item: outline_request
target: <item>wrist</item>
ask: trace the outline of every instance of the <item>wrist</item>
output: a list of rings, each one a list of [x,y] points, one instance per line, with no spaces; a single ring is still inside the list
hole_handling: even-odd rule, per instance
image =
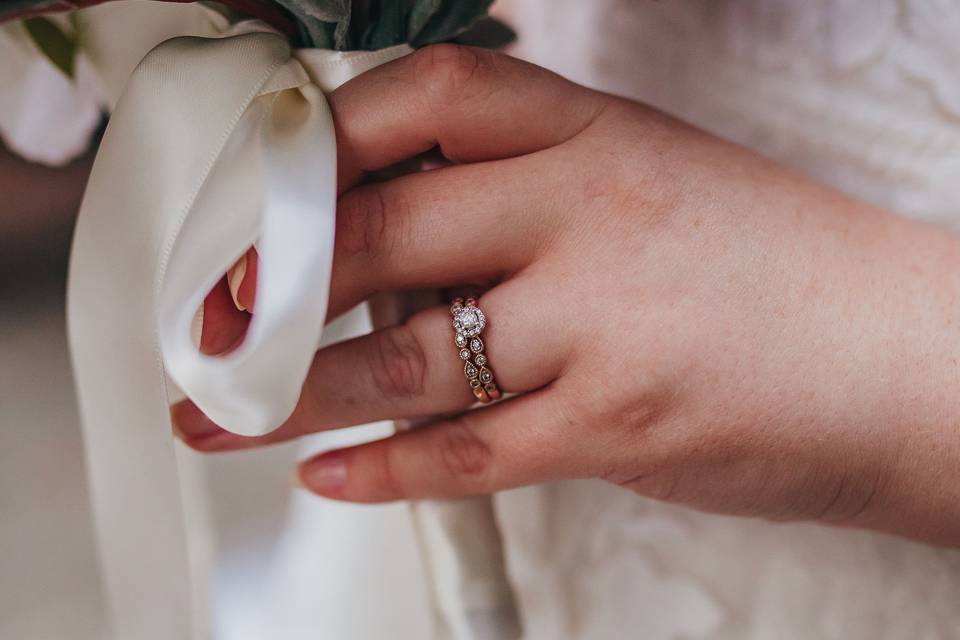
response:
[[[909,221],[884,217],[884,233],[878,235],[877,263],[864,265],[871,273],[866,311],[875,315],[874,339],[866,341],[870,348],[879,350],[871,360],[878,366],[863,369],[864,386],[877,394],[867,404],[866,437],[876,439],[874,459],[864,485],[867,489],[841,522],[855,526],[880,530],[937,544],[960,546],[960,237],[936,228]]]

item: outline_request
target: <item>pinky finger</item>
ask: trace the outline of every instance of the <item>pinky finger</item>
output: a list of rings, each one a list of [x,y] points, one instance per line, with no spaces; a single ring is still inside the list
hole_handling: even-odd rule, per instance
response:
[[[549,388],[378,441],[346,449],[325,453],[306,461],[299,466],[298,477],[305,488],[328,498],[354,502],[381,502],[401,499],[446,498],[485,494],[500,490],[539,482],[592,475],[587,453],[578,445],[575,426],[559,393]]]

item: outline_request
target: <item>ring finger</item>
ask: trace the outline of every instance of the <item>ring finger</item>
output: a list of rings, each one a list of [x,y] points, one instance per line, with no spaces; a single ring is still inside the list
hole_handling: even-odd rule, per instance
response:
[[[322,349],[315,358],[296,409],[289,419],[273,433],[257,438],[238,437],[214,424],[187,400],[173,408],[174,423],[182,439],[190,446],[201,451],[225,451],[271,444],[314,432],[377,421],[458,412],[475,402],[454,337],[449,309],[436,307],[414,315],[406,323]],[[487,293],[478,304],[487,316],[487,325],[480,337],[497,383],[504,393],[523,393],[547,385],[559,375],[567,359],[563,327],[553,326],[550,319],[558,316],[544,302],[533,300],[532,292],[547,290],[531,276],[517,277]]]

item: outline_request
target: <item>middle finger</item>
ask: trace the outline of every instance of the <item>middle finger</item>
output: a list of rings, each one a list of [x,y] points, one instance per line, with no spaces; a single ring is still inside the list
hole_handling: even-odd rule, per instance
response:
[[[466,283],[490,282],[514,274],[530,264],[557,230],[557,215],[546,215],[551,194],[531,193],[530,174],[537,165],[525,157],[478,164],[446,167],[357,188],[343,196],[338,205],[337,230],[329,316],[334,317],[381,290],[446,287]]]

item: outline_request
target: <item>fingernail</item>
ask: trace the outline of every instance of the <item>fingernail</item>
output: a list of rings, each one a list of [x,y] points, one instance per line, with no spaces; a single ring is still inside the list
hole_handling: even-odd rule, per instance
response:
[[[302,470],[300,466],[296,466],[291,469],[289,480],[291,488],[298,489],[306,489],[306,488],[301,477]]]
[[[345,458],[339,451],[319,456],[303,464],[300,475],[304,485],[308,488],[321,493],[334,491],[340,488],[346,483],[347,475],[347,466]]]
[[[171,410],[171,417],[174,428],[184,439],[195,440],[206,439],[227,432],[212,421],[194,404],[188,400],[174,406]]]
[[[235,306],[242,311],[247,309],[240,300],[239,292],[247,271],[247,255],[245,254],[227,271],[228,286]]]

